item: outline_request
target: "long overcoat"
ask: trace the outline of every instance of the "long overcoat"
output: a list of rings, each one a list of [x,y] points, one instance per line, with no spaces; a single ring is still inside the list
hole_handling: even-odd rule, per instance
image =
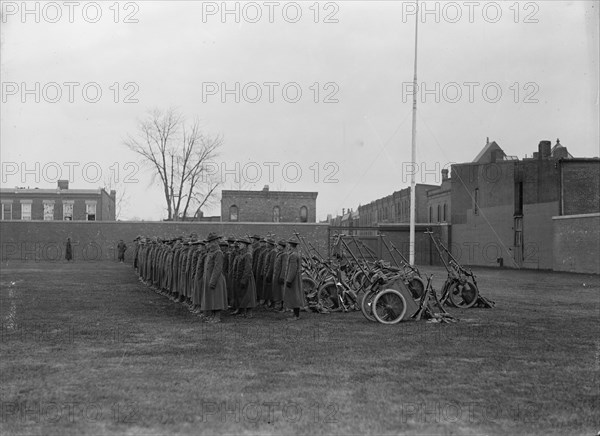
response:
[[[227,309],[227,291],[225,279],[223,275],[223,253],[217,245],[213,245],[209,249],[205,260],[205,264],[203,281],[204,283],[201,298],[201,306],[202,310],[222,310]]]
[[[299,308],[305,306],[304,295],[301,278],[302,274],[301,261],[301,257],[298,252],[291,252],[288,258],[284,292],[284,302],[287,307],[292,308]]]
[[[286,265],[283,265],[284,258],[287,262],[287,257],[284,251],[278,251],[275,259],[273,273],[272,283],[273,287],[272,294],[272,301],[283,301],[283,294],[284,278],[281,276],[285,274],[284,270]]]
[[[205,262],[207,255],[206,249],[202,249],[202,251],[199,257],[195,266],[195,282],[194,293],[192,299],[193,305],[197,306],[201,305],[202,292],[204,281],[204,272]]]
[[[265,261],[263,267],[263,274],[264,278],[263,283],[263,298],[266,300],[273,300],[272,296],[273,294],[273,281],[272,283],[274,264],[277,253],[277,248],[273,248],[269,249],[265,255]]]
[[[252,270],[253,258],[250,249],[245,253],[241,254],[237,263],[237,281],[239,285],[236,289],[238,294],[235,297],[236,307],[242,309],[254,308],[256,305],[257,295],[256,290],[256,286]]]

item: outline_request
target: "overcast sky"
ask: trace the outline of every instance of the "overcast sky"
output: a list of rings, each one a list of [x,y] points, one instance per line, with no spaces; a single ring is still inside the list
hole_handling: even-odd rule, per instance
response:
[[[410,185],[406,165],[410,160],[412,102],[409,87],[413,77],[414,29],[413,3],[397,1],[281,2],[227,2],[228,14],[223,15],[223,2],[119,2],[82,2],[73,6],[63,3],[27,2],[28,14],[20,2],[2,2],[1,57],[2,94],[1,135],[2,187],[24,186],[46,188],[56,186],[56,167],[67,179],[71,167],[71,188],[93,188],[117,174],[130,200],[121,218],[162,219],[167,215],[159,186],[151,184],[151,174],[122,143],[127,133],[135,133],[137,121],[151,109],[176,107],[190,119],[200,118],[207,133],[225,137],[217,164],[230,171],[222,180],[225,189],[236,189],[235,168],[247,179],[244,188],[295,191],[318,191],[317,219],[369,202]],[[470,162],[485,144],[486,137],[496,141],[508,155],[531,156],[540,140],[559,138],[575,157],[599,156],[598,95],[599,12],[597,1],[480,2],[426,2],[421,10],[418,41],[418,84],[430,93],[419,92],[417,124],[418,164],[430,174],[416,177],[419,183],[440,183],[439,170],[453,162]],[[204,214],[220,215],[218,203]]]

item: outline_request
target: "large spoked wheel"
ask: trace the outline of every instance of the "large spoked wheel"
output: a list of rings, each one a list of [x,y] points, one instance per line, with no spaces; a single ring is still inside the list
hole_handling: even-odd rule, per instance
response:
[[[463,284],[455,280],[450,286],[448,291],[449,295],[449,299],[455,307],[462,308],[469,308],[473,306],[477,301],[478,297],[478,290],[475,284],[468,281]]]
[[[395,324],[401,321],[406,313],[407,307],[405,298],[400,292],[394,289],[385,289],[377,294],[372,303],[373,314],[377,321],[384,324]]]
[[[373,314],[372,309],[372,304],[374,299],[377,294],[378,293],[374,291],[370,291],[365,293],[361,301],[361,311],[363,315],[367,320],[375,322],[377,321]]]
[[[360,270],[355,273],[351,279],[352,283],[353,284],[355,289],[365,289],[367,284],[367,278],[365,274],[361,271]]]
[[[424,281],[419,277],[412,277],[408,283],[408,287],[414,299],[418,299],[422,298],[425,293],[426,285]]]
[[[321,306],[322,307],[330,311],[333,311],[339,308],[340,304],[338,292],[336,285],[332,282],[328,282],[320,287],[318,294],[318,301]]]

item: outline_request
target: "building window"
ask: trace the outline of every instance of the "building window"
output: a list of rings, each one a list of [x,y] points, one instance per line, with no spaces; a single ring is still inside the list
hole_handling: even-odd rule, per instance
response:
[[[21,206],[21,219],[24,220],[31,220],[31,203],[22,203]]]
[[[443,208],[443,222],[447,222],[447,205],[448,204],[444,203]]]
[[[523,240],[522,217],[515,217],[514,220],[514,233],[515,239],[514,243],[515,247],[522,247],[523,245]]]
[[[94,202],[89,202],[91,203],[86,203],[86,220],[89,221],[96,221],[96,203]]]
[[[2,203],[2,220],[11,220],[12,218],[12,203]]]
[[[479,215],[479,190],[477,187],[474,192],[474,196],[473,198],[474,202],[473,209],[474,215]]]
[[[306,206],[302,206],[300,209],[300,221],[304,223],[308,221],[308,211]]]
[[[52,202],[45,201],[43,204],[44,212],[43,220],[54,220],[54,203]]]
[[[73,202],[66,202],[64,203],[63,204],[63,220],[73,221]]]
[[[280,208],[277,206],[276,205],[273,209],[273,222],[278,223],[280,222]]]
[[[433,211],[432,206],[429,206],[429,223],[432,223],[433,221]]]
[[[232,205],[229,209],[229,221],[238,221],[239,217],[238,216],[238,208],[236,205]]]

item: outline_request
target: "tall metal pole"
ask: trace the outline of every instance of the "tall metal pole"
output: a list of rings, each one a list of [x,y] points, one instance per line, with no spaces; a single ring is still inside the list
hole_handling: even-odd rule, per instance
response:
[[[409,253],[409,261],[412,267],[414,266],[415,258],[415,230],[416,208],[416,187],[415,176],[417,164],[416,163],[416,121],[417,99],[417,48],[419,9],[417,0],[416,5],[415,36],[414,74],[413,87],[413,100],[412,123],[412,141],[411,156],[412,164],[411,179],[410,202],[410,230]]]

